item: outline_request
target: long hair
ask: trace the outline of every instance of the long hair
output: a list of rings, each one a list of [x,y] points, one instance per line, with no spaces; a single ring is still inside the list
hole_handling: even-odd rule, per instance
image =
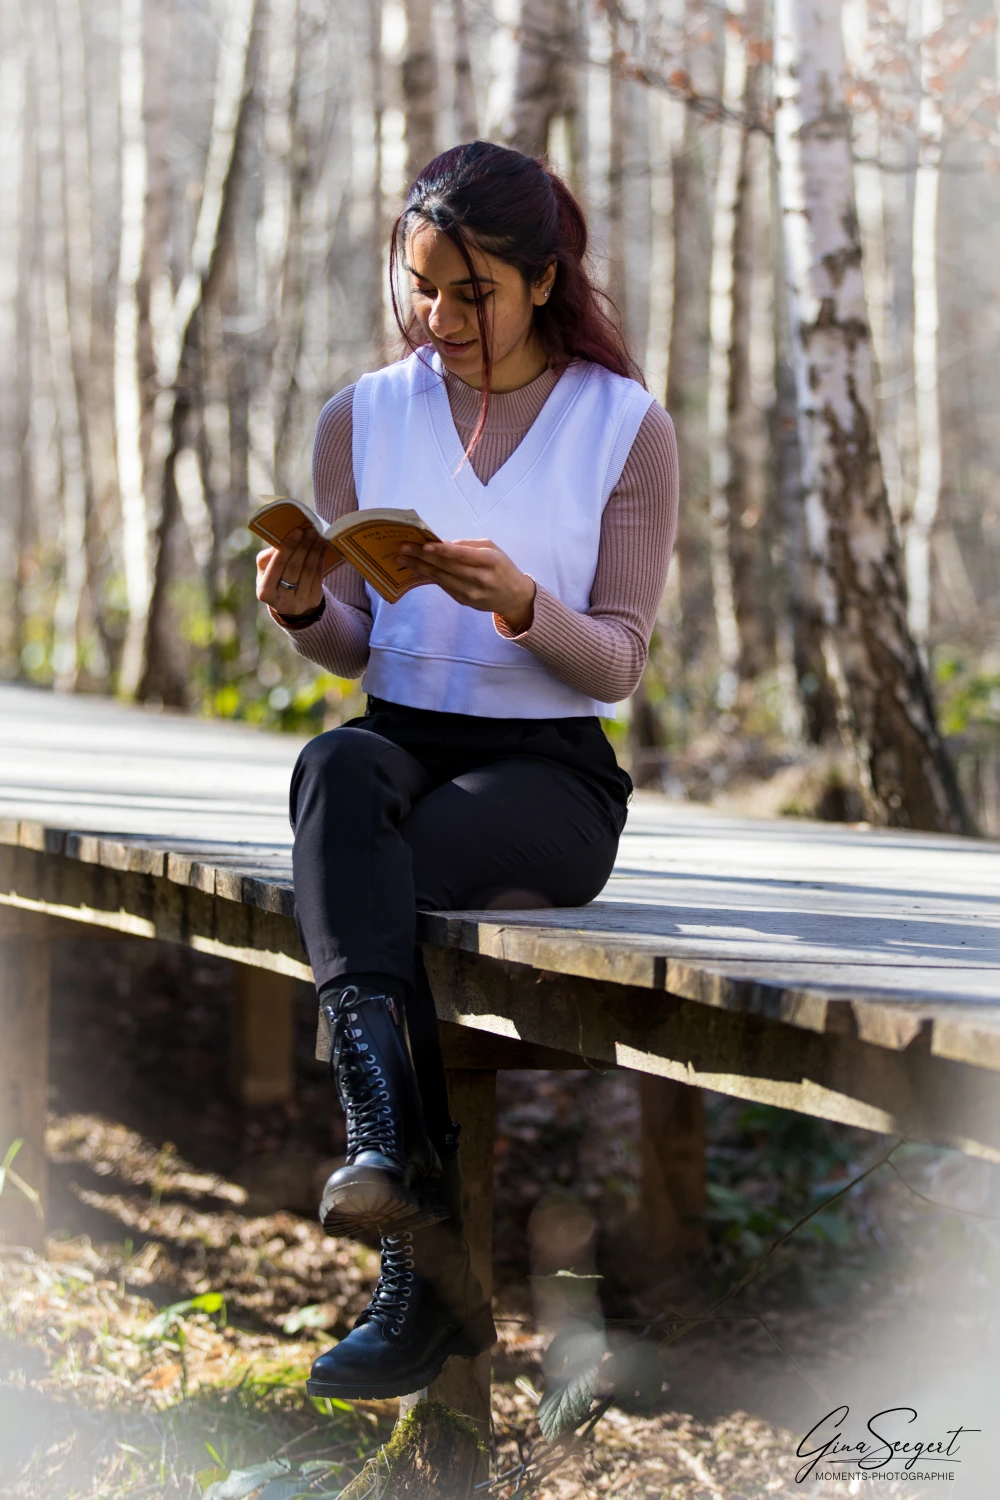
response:
[[[486,141],[476,141],[442,152],[421,171],[409,189],[405,206],[393,227],[390,245],[390,292],[394,315],[406,345],[413,351],[425,343],[415,319],[404,320],[396,282],[406,238],[422,219],[455,243],[470,276],[484,364],[480,416],[466,452],[472,455],[485,426],[490,396],[491,359],[488,309],[472,258],[473,248],[516,268],[530,288],[554,261],[556,278],[546,304],[534,308],[534,331],[552,367],[560,370],[575,359],[586,360],[645,384],[642,373],[629,351],[614,304],[593,282],[585,264],[588,236],[584,214],[566,184],[540,160]]]

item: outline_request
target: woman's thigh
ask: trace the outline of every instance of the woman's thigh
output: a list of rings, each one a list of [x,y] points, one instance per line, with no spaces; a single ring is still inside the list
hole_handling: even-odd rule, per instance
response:
[[[412,852],[417,908],[427,910],[577,906],[592,900],[606,883],[615,859],[620,834],[598,796],[572,771],[547,761],[525,757],[501,760],[454,778],[420,799],[400,829]]]

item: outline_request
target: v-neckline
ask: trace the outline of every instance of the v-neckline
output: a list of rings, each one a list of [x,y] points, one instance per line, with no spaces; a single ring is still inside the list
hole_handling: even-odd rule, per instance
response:
[[[437,377],[427,382],[424,387],[433,431],[441,454],[452,482],[476,516],[481,517],[493,510],[524,480],[542,456],[548,437],[564,418],[580,391],[584,369],[570,364],[561,373],[529,428],[508,458],[486,483],[479,478],[465,455],[465,449],[455,425],[440,357],[435,351],[428,364]]]

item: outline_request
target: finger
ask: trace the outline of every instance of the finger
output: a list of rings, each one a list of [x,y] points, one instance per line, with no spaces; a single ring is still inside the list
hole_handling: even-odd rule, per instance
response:
[[[284,548],[272,548],[259,576],[257,592],[259,598],[264,602],[271,604],[277,604],[278,583],[287,560],[287,554]]]
[[[293,548],[285,563],[281,576],[281,580],[288,585],[298,586],[312,545],[309,537],[304,531]],[[282,590],[285,594],[294,590],[287,588]]]
[[[323,568],[327,549],[326,543],[320,540],[318,545],[313,546],[307,559],[300,582],[299,593],[305,592],[312,605],[318,604],[322,595],[323,583]]]

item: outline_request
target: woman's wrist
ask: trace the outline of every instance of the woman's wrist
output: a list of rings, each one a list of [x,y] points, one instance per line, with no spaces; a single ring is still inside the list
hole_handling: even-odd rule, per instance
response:
[[[293,631],[315,623],[323,616],[326,606],[325,594],[314,608],[296,615],[286,615],[269,605],[272,614],[280,624]]]
[[[514,635],[520,635],[530,628],[533,620],[533,613],[536,588],[535,580],[528,575],[522,575],[523,587],[519,588],[517,596],[504,608],[496,612],[506,628]]]

